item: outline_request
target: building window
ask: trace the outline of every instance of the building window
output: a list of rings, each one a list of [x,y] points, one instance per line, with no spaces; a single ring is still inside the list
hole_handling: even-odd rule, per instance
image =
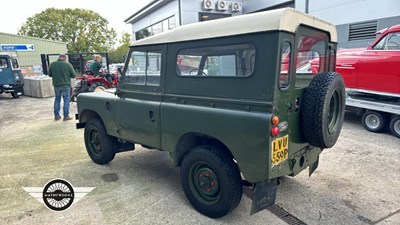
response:
[[[139,31],[135,32],[135,36],[136,40],[138,40],[157,34],[173,29],[176,27],[175,19],[175,15],[173,16],[168,18],[152,25]]]
[[[375,34],[377,31],[377,21],[370,21],[368,22],[364,22],[360,23],[350,24],[349,29],[349,41],[363,40],[366,39],[373,39],[377,36]]]
[[[173,17],[168,18],[168,29],[171,30],[169,29],[174,29],[176,26],[175,16],[171,16]]]
[[[179,52],[177,58],[177,72],[179,76],[191,76],[204,77],[208,76],[217,77],[240,77],[249,76],[254,72],[255,58],[255,47],[251,44],[240,44],[238,45],[218,46],[184,49]]]

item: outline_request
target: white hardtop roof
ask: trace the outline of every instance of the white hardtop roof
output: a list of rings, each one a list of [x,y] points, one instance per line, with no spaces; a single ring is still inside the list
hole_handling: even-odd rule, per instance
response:
[[[334,25],[309,15],[290,8],[280,9],[267,11],[221,19],[196,23],[178,27],[172,30],[139,40],[134,42],[132,46],[137,46],[168,43],[184,41],[205,39],[251,33],[275,30],[286,31],[294,33],[300,24],[306,25],[327,31],[330,35],[332,42],[337,42],[337,37],[336,28]]]

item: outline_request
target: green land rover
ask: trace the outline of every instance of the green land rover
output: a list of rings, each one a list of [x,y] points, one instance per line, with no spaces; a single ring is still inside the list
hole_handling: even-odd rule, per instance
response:
[[[292,9],[280,9],[188,25],[137,41],[131,47],[115,93],[102,92],[81,94],[78,98],[77,128],[84,128],[84,140],[88,154],[95,163],[106,164],[113,160],[116,153],[134,149],[135,144],[151,149],[157,149],[168,152],[174,164],[180,168],[181,183],[187,198],[194,208],[204,215],[215,218],[222,217],[237,207],[241,199],[244,185],[252,191],[252,214],[274,204],[279,177],[288,175],[294,176],[308,167],[310,176],[318,166],[319,156],[323,149],[332,147],[336,143],[343,123],[345,94],[342,76],[334,72],[337,40],[335,26]],[[313,77],[309,61],[319,57],[319,71]]]

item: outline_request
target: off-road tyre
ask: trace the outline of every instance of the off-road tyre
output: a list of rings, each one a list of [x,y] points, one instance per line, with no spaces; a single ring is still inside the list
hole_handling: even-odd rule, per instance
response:
[[[103,91],[107,88],[100,82],[96,82],[92,84],[91,84],[89,88],[88,87],[88,92],[93,92],[97,91],[96,92],[101,90],[102,91]]]
[[[95,163],[100,164],[106,164],[113,160],[115,156],[116,152],[116,138],[111,136],[107,134],[106,130],[101,120],[97,118],[93,118],[87,122],[85,126],[84,133],[84,139],[87,152],[90,157]]]
[[[238,167],[229,154],[216,147],[208,145],[193,147],[183,161],[180,172],[181,180],[181,184],[188,200],[197,211],[211,218],[219,218],[224,216],[236,208],[241,201],[242,193],[242,181]]]
[[[307,142],[313,146],[323,148],[329,148],[333,146],[338,139],[343,124],[345,105],[345,90],[343,78],[338,74],[334,72],[323,72],[314,76],[309,85],[304,91],[300,102],[301,126],[303,136]]]
[[[375,111],[366,111],[363,115],[361,121],[364,128],[369,131],[377,133],[382,132],[386,129],[388,123],[387,119],[385,115],[379,112]]]
[[[390,122],[390,125],[389,125],[391,133],[398,138],[400,138],[400,116],[393,116]]]

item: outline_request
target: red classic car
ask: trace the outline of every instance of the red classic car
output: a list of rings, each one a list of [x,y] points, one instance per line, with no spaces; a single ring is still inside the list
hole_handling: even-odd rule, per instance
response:
[[[400,24],[381,30],[376,33],[381,35],[366,49],[345,49],[337,51],[336,71],[342,75],[347,89],[358,89],[370,92],[374,92],[382,94],[396,95],[400,94]],[[312,71],[318,71],[318,60],[315,59],[311,61]]]

